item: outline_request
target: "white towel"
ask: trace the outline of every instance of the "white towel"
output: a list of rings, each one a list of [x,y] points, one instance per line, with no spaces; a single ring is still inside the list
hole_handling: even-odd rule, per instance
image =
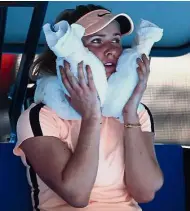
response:
[[[69,96],[69,94],[61,81],[60,71],[59,70],[59,65],[64,66],[63,61],[64,60],[68,61],[70,64],[72,72],[77,79],[78,77],[78,71],[77,67],[79,62],[83,61],[84,63],[83,70],[87,64],[91,66],[93,77],[100,100],[101,105],[103,105],[105,98],[107,87],[107,80],[104,66],[102,63],[93,53],[83,46],[82,40],[81,40],[84,34],[85,30],[81,25],[77,24],[73,24],[70,26],[67,21],[62,21],[56,24],[55,24],[54,28],[56,32],[53,32],[50,27],[50,24],[45,24],[43,28],[48,45],[53,52],[54,52],[57,57],[56,64],[57,68],[57,74],[63,87],[64,92]],[[86,71],[84,71],[86,80],[87,80]],[[100,77],[101,74],[101,79]]]
[[[59,77],[54,76],[50,77],[46,76],[41,78],[37,81],[37,87],[35,92],[34,101],[37,103],[42,102],[47,105],[55,111],[61,118],[68,119],[80,119],[81,117],[70,105],[66,99],[65,94],[70,96],[67,90],[61,80],[61,74],[60,76],[59,66],[64,66],[63,61],[64,59],[70,63],[71,71],[77,79],[78,78],[77,67],[79,62],[83,61],[83,69],[85,70],[85,66],[88,65],[91,67],[94,81],[100,101],[100,104],[102,107],[105,100],[106,92],[108,85],[104,66],[100,60],[91,52],[83,46],[82,40],[85,30],[81,25],[75,24],[69,25],[67,21],[62,21],[54,25],[54,33],[51,29],[50,24],[44,24],[43,28],[48,46],[54,52],[57,57],[56,62],[57,76]],[[86,81],[87,79],[86,71],[84,71]],[[48,94],[52,92],[52,95]]]
[[[136,29],[136,34],[132,48],[124,50],[118,61],[116,69],[116,73],[112,74],[109,79],[108,84],[108,89],[105,102],[103,106],[102,114],[105,116],[119,118],[122,123],[123,119],[122,111],[125,104],[126,104],[134,90],[139,80],[138,75],[136,70],[137,66],[136,59],[141,57],[144,52],[148,57],[154,43],[159,41],[163,35],[163,30],[154,24],[146,20],[141,19],[140,23]],[[142,104],[140,104],[138,110],[142,109]]]
[[[52,32],[48,23],[43,27],[48,45],[53,51],[57,57],[56,64],[58,77],[54,76],[48,76],[40,78],[37,82],[37,87],[35,93],[34,99],[36,103],[42,102],[52,108],[62,119],[80,119],[81,117],[69,104],[65,98],[65,92],[68,96],[68,93],[61,80],[60,74],[58,66],[63,64],[64,59],[71,63],[71,70],[77,78],[77,64],[81,61],[91,66],[92,72],[102,108],[102,115],[105,116],[119,118],[122,123],[123,121],[122,114],[122,110],[132,93],[138,81],[136,58],[140,57],[142,53],[149,54],[153,44],[161,39],[163,32],[163,30],[150,22],[142,20],[137,28],[134,45],[132,48],[124,50],[118,61],[116,73],[112,74],[107,82],[104,67],[100,60],[86,48],[83,45],[81,39],[84,33],[84,28],[81,26],[73,23],[70,27],[66,21],[62,21],[55,25],[55,32]],[[139,106],[139,110],[142,109],[141,104]]]

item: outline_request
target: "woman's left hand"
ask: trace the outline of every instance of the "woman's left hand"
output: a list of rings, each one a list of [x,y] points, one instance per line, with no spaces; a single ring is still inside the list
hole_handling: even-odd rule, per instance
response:
[[[124,107],[123,111],[124,115],[126,113],[130,114],[129,113],[133,114],[137,113],[138,106],[146,89],[149,76],[150,70],[150,61],[145,54],[142,54],[142,59],[138,58],[137,57],[137,62],[138,66],[137,70],[139,78],[139,81],[133,92],[132,96],[130,97],[128,101]]]

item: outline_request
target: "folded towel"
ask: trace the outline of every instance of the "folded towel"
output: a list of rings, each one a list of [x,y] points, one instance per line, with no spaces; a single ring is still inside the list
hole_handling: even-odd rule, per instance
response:
[[[138,74],[136,70],[138,66],[135,59],[140,58],[143,53],[148,56],[154,43],[159,41],[163,35],[163,30],[154,24],[146,20],[141,19],[141,20],[135,31],[136,31],[136,34],[132,48],[124,50],[118,61],[116,69],[116,73],[112,74],[109,79],[108,84],[108,89],[105,102],[103,106],[102,113],[104,116],[111,117],[119,118],[122,123],[123,119],[122,111],[125,104],[126,104],[134,90],[138,82]],[[138,110],[142,109],[142,104],[140,104]]]
[[[83,69],[85,70],[85,66],[89,65],[91,68],[94,81],[100,101],[100,104],[102,107],[105,100],[106,92],[108,85],[104,66],[100,60],[91,52],[83,46],[82,40],[85,30],[81,25],[75,24],[69,25],[67,21],[62,21],[54,25],[54,31],[52,31],[50,24],[44,24],[43,28],[48,46],[54,52],[57,57],[56,61],[57,77],[47,77],[49,76],[41,77],[37,82],[37,87],[35,92],[34,101],[37,103],[42,102],[47,105],[55,111],[61,118],[68,119],[80,119],[81,117],[70,105],[66,99],[65,94],[70,96],[67,90],[62,82],[60,73],[59,66],[64,66],[63,61],[65,60],[69,62],[71,71],[77,79],[78,77],[77,67],[79,62],[83,61]],[[87,82],[87,76],[86,71],[84,73]],[[57,88],[55,87],[57,83]],[[52,93],[53,95],[48,94]]]
[[[132,48],[124,50],[119,58],[116,70],[116,73],[112,74],[107,83],[104,66],[98,58],[86,48],[83,45],[81,39],[84,33],[84,28],[77,24],[68,25],[67,21],[62,21],[55,25],[55,32],[52,31],[50,25],[46,24],[43,28],[48,45],[57,57],[56,64],[58,77],[54,76],[48,76],[40,78],[37,82],[37,87],[35,93],[34,99],[36,103],[42,102],[47,105],[55,111],[57,115],[64,119],[81,119],[80,115],[71,107],[65,98],[65,93],[69,95],[61,80],[61,78],[58,66],[63,64],[64,59],[68,61],[71,65],[71,70],[77,79],[77,65],[80,61],[84,61],[84,65],[87,64],[91,66],[92,72],[102,108],[102,115],[104,116],[117,118],[123,123],[122,110],[125,104],[128,100],[138,82],[138,75],[136,71],[137,66],[136,59],[141,56],[142,52],[148,55],[154,43],[160,40],[164,31],[150,22],[141,19],[141,21],[138,28],[137,26],[135,41]],[[138,109],[142,109],[141,103]]]
[[[70,64],[72,72],[77,79],[78,77],[78,71],[77,67],[79,62],[83,61],[84,63],[83,70],[87,64],[91,66],[94,81],[100,101],[101,105],[103,105],[105,98],[107,87],[108,86],[107,81],[104,65],[102,63],[93,53],[83,46],[82,40],[81,40],[84,34],[85,30],[81,25],[77,24],[73,24],[70,26],[67,21],[62,21],[56,24],[55,24],[54,28],[55,32],[51,30],[50,24],[45,24],[43,27],[48,46],[54,52],[57,57],[56,63],[57,67],[57,74],[63,87],[64,92],[69,96],[69,94],[63,84],[61,80],[60,72],[59,70],[59,66],[64,66],[63,61],[64,60],[68,61]],[[84,71],[86,80],[87,80],[86,70]]]

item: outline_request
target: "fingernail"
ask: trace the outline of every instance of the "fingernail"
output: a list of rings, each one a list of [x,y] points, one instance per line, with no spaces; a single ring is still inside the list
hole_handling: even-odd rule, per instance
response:
[[[70,63],[69,62],[65,60],[65,64],[68,69],[70,69]]]
[[[83,63],[83,61],[82,61],[77,64],[79,65],[77,66],[82,67]]]

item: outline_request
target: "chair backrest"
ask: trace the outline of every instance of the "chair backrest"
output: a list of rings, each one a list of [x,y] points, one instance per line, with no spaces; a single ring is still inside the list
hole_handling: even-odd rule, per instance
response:
[[[147,204],[140,204],[144,211],[185,211],[185,198],[183,168],[183,151],[181,147],[176,145],[156,145],[156,151],[159,162],[164,174],[165,180],[164,185],[160,191],[156,195],[155,199],[151,202]],[[12,151],[14,147],[14,144],[0,144],[0,193],[1,211],[32,211],[32,208],[30,196],[30,189],[26,177],[26,171],[20,159],[13,155]]]
[[[140,204],[144,211],[185,211],[185,180],[184,176],[183,159],[183,149],[181,146],[177,145],[156,145],[155,149],[156,149],[157,158],[164,175],[164,184],[160,191],[158,191],[156,195],[154,200],[152,202],[145,204]]]
[[[5,211],[32,211],[31,193],[30,188],[28,184],[26,174],[26,170],[20,158],[13,155],[13,152],[14,144],[8,143],[2,144],[4,143],[0,144],[0,206],[1,206],[0,210]]]

